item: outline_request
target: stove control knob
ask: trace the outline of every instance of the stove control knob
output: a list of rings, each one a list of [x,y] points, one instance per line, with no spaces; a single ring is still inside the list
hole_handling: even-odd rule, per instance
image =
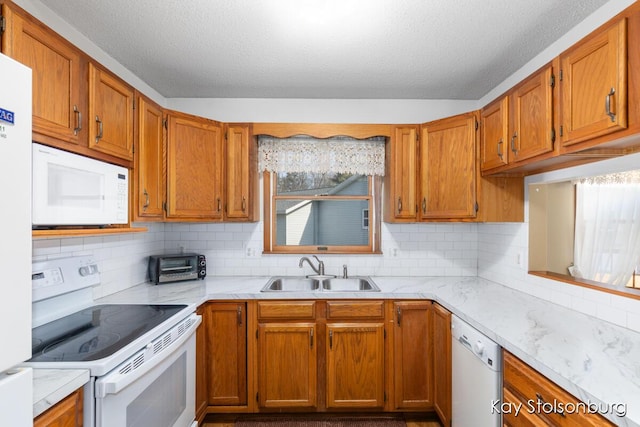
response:
[[[90,268],[87,266],[82,266],[84,267],[80,267],[79,272],[80,276],[84,277],[90,275],[91,273]]]

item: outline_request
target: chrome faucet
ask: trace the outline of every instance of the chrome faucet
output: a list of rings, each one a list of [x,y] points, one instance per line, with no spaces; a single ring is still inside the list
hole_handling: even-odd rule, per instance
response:
[[[316,268],[308,257],[302,257],[299,262],[299,267],[302,268],[303,266],[304,261],[306,261],[316,274],[321,276],[325,275],[325,269],[324,262],[318,259],[318,257],[314,255],[313,257],[318,261],[318,267]]]

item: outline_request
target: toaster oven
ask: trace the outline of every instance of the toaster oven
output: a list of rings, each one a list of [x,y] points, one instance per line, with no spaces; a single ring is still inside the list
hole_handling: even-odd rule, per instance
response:
[[[148,269],[149,279],[154,284],[159,284],[179,281],[203,279],[206,277],[206,259],[204,255],[193,253],[184,253],[180,254],[158,255],[153,255],[149,257]]]

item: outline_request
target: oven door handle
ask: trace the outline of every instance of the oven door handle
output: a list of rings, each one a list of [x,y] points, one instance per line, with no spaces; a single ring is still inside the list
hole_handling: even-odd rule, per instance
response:
[[[185,342],[194,334],[197,327],[202,321],[202,317],[195,314],[191,316],[194,320],[188,328],[174,341],[155,355],[153,353],[153,343],[151,343],[144,349],[138,352],[127,361],[96,381],[95,388],[96,398],[103,398],[110,394],[116,394],[143,376],[168,358],[169,356],[182,347]],[[147,360],[135,367],[137,362],[142,356]],[[178,324],[171,329],[171,334],[178,328]],[[156,342],[160,341],[160,338],[153,341]],[[167,332],[160,337],[166,336]]]

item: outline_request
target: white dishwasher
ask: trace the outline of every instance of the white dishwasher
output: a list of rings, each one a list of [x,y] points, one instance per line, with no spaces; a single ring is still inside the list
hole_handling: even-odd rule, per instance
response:
[[[453,314],[451,323],[452,339],[452,427],[492,427],[501,425],[501,416],[499,412],[502,392],[501,357],[500,346],[488,338],[480,332]]]

